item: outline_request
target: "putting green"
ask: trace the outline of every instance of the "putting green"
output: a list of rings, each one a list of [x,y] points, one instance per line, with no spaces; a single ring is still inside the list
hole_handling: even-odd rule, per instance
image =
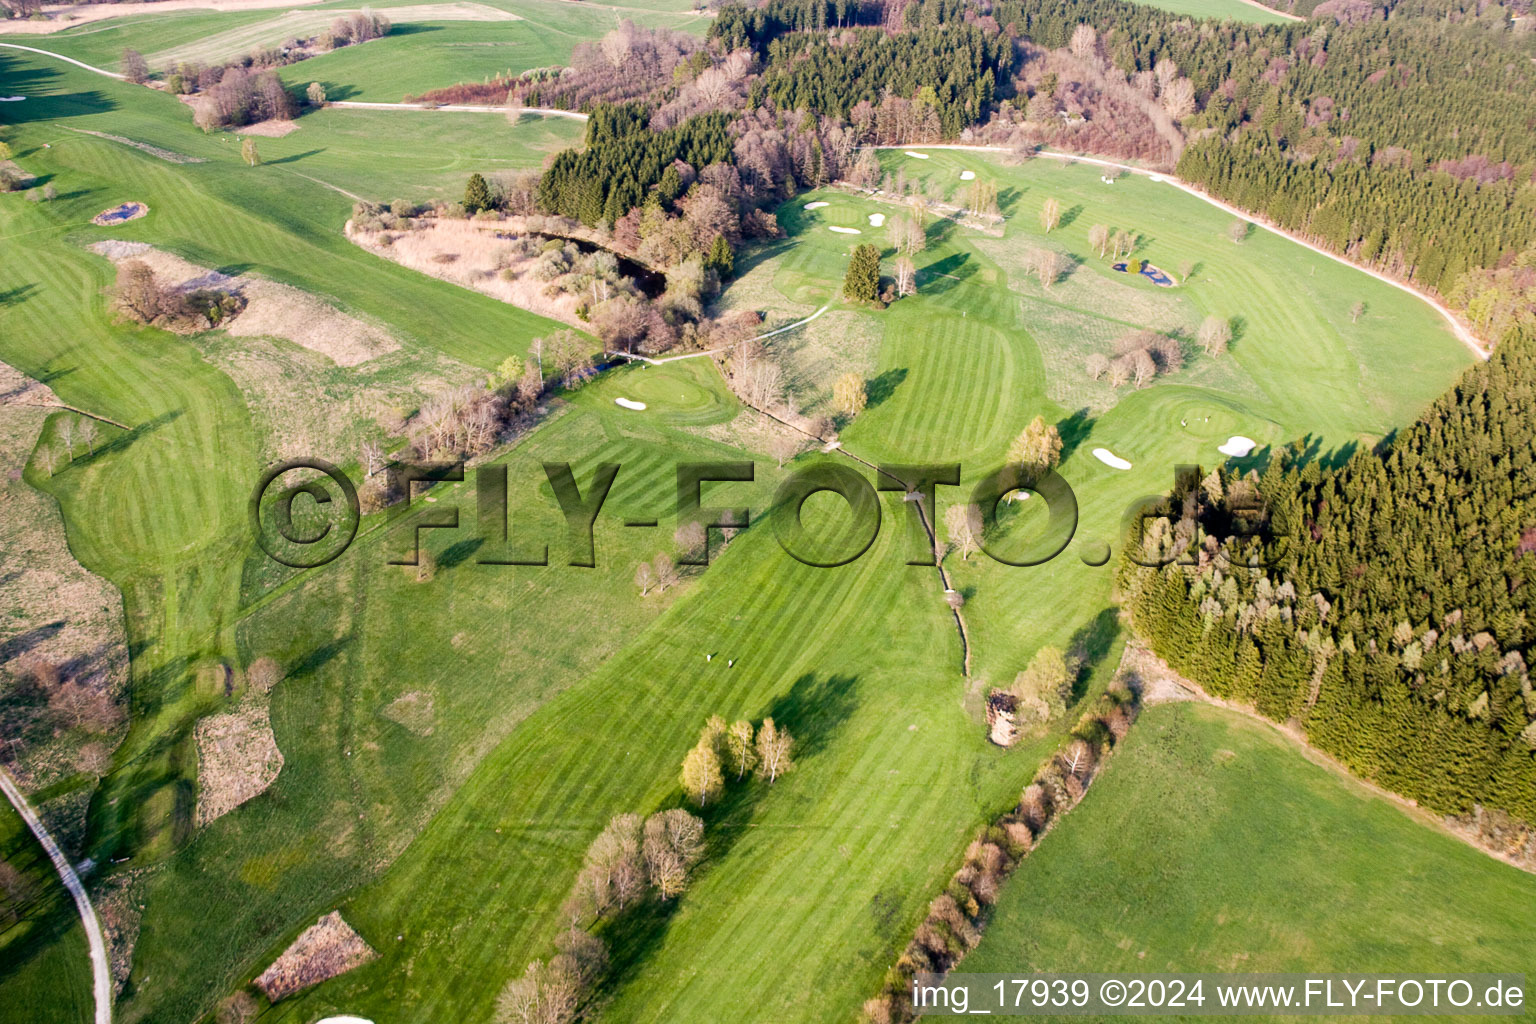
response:
[[[725,396],[718,386],[712,388],[704,376],[716,373],[705,357],[657,365],[638,365],[607,374],[596,386],[605,402],[621,397],[644,403],[647,408],[643,411],[633,411],[632,415],[655,417],[669,424],[704,425],[728,421],[737,413],[736,404]]]

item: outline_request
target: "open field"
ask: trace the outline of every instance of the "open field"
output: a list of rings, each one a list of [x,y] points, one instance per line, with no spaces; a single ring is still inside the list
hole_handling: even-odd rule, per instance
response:
[[[478,566],[471,481],[432,489],[433,506],[463,508],[459,531],[428,531],[439,569],[427,583],[384,561],[399,538],[371,519],[347,555],[319,571],[280,573],[248,543],[243,506],[271,439],[267,392],[237,382],[238,342],[200,342],[110,322],[103,295],[111,268],[84,246],[103,237],[88,217],[127,198],[147,202],[150,216],[111,230],[213,268],[267,275],[390,328],[408,359],[374,368],[375,384],[411,388],[421,370],[466,380],[526,348],[553,323],[372,257],[340,236],[352,199],[455,195],[468,169],[534,165],[573,125],[415,112],[322,111],[285,138],[259,140],[266,164],[245,168],[230,136],[198,134],[175,99],[43,61],[0,56],[0,90],[27,95],[13,140],[20,163],[60,188],[54,204],[0,196],[0,240],[25,240],[29,261],[0,263],[0,359],[48,382],[66,400],[139,426],[52,479],[34,463],[27,481],[59,497],[74,554],[125,594],[137,720],[92,808],[92,855],[128,855],[149,872],[136,965],[117,1012],[123,1021],[195,1019],[256,974],[317,916],[337,907],[381,958],[280,1004],[263,1019],[305,1024],[334,1011],[390,1021],[484,1020],[505,980],[551,950],[560,904],[587,844],[611,814],[677,805],[677,765],[707,714],[776,719],[800,739],[799,769],[773,786],[745,784],[707,814],[710,857],[684,898],[604,929],[615,954],[606,1020],[846,1020],[874,987],[980,822],[1008,805],[1058,735],[1042,728],[1009,753],[986,744],[976,708],[985,683],[1007,683],[1042,643],[1078,648],[1090,663],[1075,696],[1083,700],[1106,682],[1121,648],[1107,569],[1085,566],[1080,545],[1039,569],[973,562],[958,567],[974,649],[972,679],[961,676],[959,639],[931,568],[906,566],[909,509],[887,494],[880,539],[852,565],[822,571],[788,559],[765,520],[779,474],[771,460],[735,442],[752,422],[706,359],[617,370],[560,403],[506,455],[517,536],[550,543],[552,566]],[[808,364],[802,406],[826,402],[815,381],[848,365],[870,370],[872,406],[841,432],[847,450],[875,461],[961,461],[968,483],[1000,461],[1009,440],[1037,413],[1063,426],[1066,477],[1079,492],[1080,540],[1116,544],[1120,513],[1134,498],[1166,488],[1176,462],[1212,462],[1229,432],[1271,444],[1311,432],[1324,452],[1378,438],[1416,414],[1470,358],[1427,309],[1401,293],[1276,237],[1227,242],[1221,213],[1148,180],[1102,185],[1096,169],[942,154],[920,161],[889,152],[881,159],[953,194],[962,167],[998,184],[1009,226],[1001,239],[931,222],[917,296],[878,313],[836,299],[851,243],[885,240],[867,217],[895,208],[833,190],[801,196],[779,211],[788,239],[741,255],[749,305],[781,323],[832,300],[834,310],[773,347]],[[195,720],[229,703],[197,682],[215,659],[241,666],[267,654],[290,669],[270,703],[284,768],[269,790],[194,834]],[[710,485],[705,504],[749,505],[758,523],[679,589],[643,600],[631,580],[636,562],[670,546],[676,462],[756,458],[755,483]],[[1135,392],[1088,380],[1082,360],[1130,328],[1190,329],[1209,313],[1242,319],[1232,351]],[[597,534],[598,568],[571,569],[539,462],[571,461],[581,482],[600,461],[623,465]],[[1166,291],[1110,271],[1087,251],[1086,227],[1099,221],[1141,233],[1139,255],[1171,270],[1192,260],[1192,278]],[[1023,271],[1024,251],[1042,244],[1071,253],[1081,264],[1048,292]],[[105,131],[207,161],[178,165],[69,128]],[[1068,222],[1044,238],[1034,217],[1046,196],[1060,199]],[[347,394],[346,377],[295,377],[325,402]],[[0,974],[0,1002],[38,986],[36,973]],[[1114,471],[1088,454],[1101,445],[1134,464]],[[1009,529],[1010,543],[1033,521],[1026,505]],[[618,396],[646,401],[643,413],[617,407]],[[326,457],[356,465],[338,440]],[[654,531],[619,523],[658,516]]]
[[[435,5],[447,16],[435,16],[433,4],[370,5],[397,23],[389,36],[315,57],[278,69],[286,84],[300,88],[315,80],[325,85],[332,100],[395,102],[404,96],[455,83],[565,63],[577,42],[598,38],[624,18],[644,26],[675,28],[701,35],[708,27],[708,18],[667,8],[618,10],[566,0],[490,0],[484,3]],[[129,17],[63,30],[39,40],[20,40],[108,70],[118,70],[124,48],[140,50],[156,73],[166,71],[183,59],[212,63],[239,57],[258,47],[278,45],[293,37],[322,31],[337,17],[359,6],[339,0],[282,14],[266,11],[218,12],[194,11]]]
[[[1269,726],[1203,704],[1177,703],[1150,708],[1081,807],[1032,854],[1004,889],[996,918],[978,949],[964,961],[964,971],[1172,973],[1201,971],[1406,973],[1411,972],[1531,972],[1535,956],[1526,941],[1536,880],[1418,822],[1358,783],[1310,762]]]
[[[1300,20],[1269,9],[1255,1],[1241,0],[1136,0],[1161,9],[1193,18],[1214,18],[1262,25],[1283,23],[1287,21]]]
[[[881,163],[925,184],[925,193],[957,202],[963,195],[962,169],[996,183],[1008,226],[1000,239],[929,218],[928,248],[917,256],[919,295],[880,314],[859,313],[881,338],[869,408],[843,434],[859,454],[896,461],[959,461],[967,487],[999,463],[1010,439],[1037,413],[1059,426],[1064,442],[1062,474],[1076,490],[1080,519],[1075,546],[1045,566],[1018,569],[982,559],[952,563],[967,599],[965,613],[978,649],[972,672],[996,686],[1008,683],[1058,620],[1087,624],[1108,605],[1108,570],[1081,564],[1078,546],[1105,542],[1118,549],[1121,515],[1134,499],[1168,488],[1176,464],[1214,465],[1226,459],[1215,449],[1233,434],[1244,434],[1267,446],[1310,435],[1329,458],[1378,439],[1417,415],[1470,359],[1425,303],[1268,232],[1253,234],[1240,246],[1226,239],[1227,216],[1164,185],[1134,176],[1105,186],[1098,168],[1040,160],[1012,168],[985,154],[933,151],[925,161],[886,151]],[[846,192],[829,190],[799,196],[779,210],[780,223],[796,240],[760,264],[744,261],[753,280],[770,272],[777,291],[801,304],[831,298],[853,245],[867,241],[886,248],[885,229],[871,227],[867,216],[897,208]],[[1185,368],[1142,390],[1092,380],[1083,366],[1088,353],[1110,352],[1113,338],[1143,327],[1183,335]],[[1136,255],[1173,271],[1192,263],[1190,280],[1167,290],[1114,271],[1089,248],[1086,232],[1097,222],[1141,236]],[[1227,355],[1212,360],[1193,344],[1194,328],[1209,314],[1232,318],[1235,338]],[[1026,269],[1025,254],[1045,245],[1064,252],[1075,267],[1047,291]],[[812,324],[785,349],[839,350],[848,331],[829,316]],[[1061,203],[1063,226],[1046,236],[1036,217],[1047,197]],[[1101,446],[1133,463],[1129,472],[1108,468],[1089,453]],[[1350,323],[1349,308],[1358,299],[1368,307],[1358,323]],[[1267,451],[1261,446],[1243,465],[1261,465]],[[834,233],[833,226],[858,228],[858,237]]]

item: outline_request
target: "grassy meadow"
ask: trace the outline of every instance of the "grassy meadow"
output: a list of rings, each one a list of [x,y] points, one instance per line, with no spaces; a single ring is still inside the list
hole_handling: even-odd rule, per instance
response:
[[[1149,708],[1081,806],[1030,855],[1002,891],[995,920],[963,969],[975,972],[1304,972],[1415,973],[1532,972],[1528,911],[1536,902],[1536,879],[1427,826],[1356,781],[1312,762],[1269,725],[1202,704],[1174,703]]]
[[[381,955],[379,961],[267,1009],[262,1021],[306,1023],[335,1012],[391,1021],[485,1020],[504,981],[552,950],[559,909],[586,846],[611,815],[677,805],[677,766],[707,715],[776,719],[800,739],[799,767],[774,785],[743,783],[707,814],[710,857],[683,898],[604,927],[615,961],[601,1013],[605,1020],[845,1020],[874,988],[980,822],[1010,804],[1059,735],[1042,727],[1009,753],[985,743],[978,704],[987,684],[1006,684],[1042,643],[1074,647],[1088,659],[1079,700],[1106,684],[1122,645],[1106,568],[1089,566],[1134,498],[1166,489],[1176,463],[1218,461],[1215,445],[1240,432],[1268,446],[1311,434],[1322,458],[1387,435],[1440,393],[1470,358],[1422,302],[1272,235],[1227,241],[1225,215],[1163,184],[1042,160],[1015,167],[975,153],[881,154],[887,166],[954,196],[964,169],[998,184],[1008,225],[998,236],[931,221],[916,295],[880,312],[838,298],[849,248],[886,239],[868,218],[898,208],[832,189],[801,196],[778,211],[788,238],[743,253],[724,304],[757,309],[778,325],[830,304],[827,315],[771,340],[805,409],[825,409],[830,379],[851,366],[871,379],[871,406],[841,433],[847,451],[876,462],[961,462],[967,486],[1001,461],[1009,440],[1037,413],[1060,425],[1082,519],[1077,541],[1049,565],[1023,569],[952,556],[973,644],[971,678],[933,568],[905,566],[909,508],[887,493],[880,537],[862,558],[838,569],[810,569],[780,551],[769,512],[781,473],[763,453],[764,424],[735,400],[707,359],[619,369],[563,400],[507,453],[515,538],[550,546],[550,566],[490,566],[474,529],[474,482],[434,486],[430,504],[461,509],[460,529],[427,531],[439,570],[425,583],[387,562],[399,535],[371,519],[345,556],[317,571],[277,574],[246,537],[245,502],[287,408],[234,372],[251,339],[193,340],[112,322],[105,304],[112,266],[84,246],[105,237],[146,241],[208,266],[270,275],[390,329],[403,348],[374,368],[325,368],[270,342],[310,403],[343,400],[350,384],[472,378],[555,327],[549,321],[376,259],[340,236],[353,200],[455,196],[469,170],[532,165],[581,134],[572,122],[429,113],[330,110],[303,117],[291,136],[259,140],[264,165],[244,167],[234,136],[200,134],[176,100],[45,60],[0,55],[0,93],[26,94],[10,138],[22,166],[61,191],[53,204],[0,195],[0,240],[28,255],[0,262],[0,359],[48,382],[64,400],[135,425],[52,478],[34,464],[27,480],[59,498],[76,557],[123,589],[128,610],[135,723],[92,807],[92,855],[127,856],[148,873],[135,967],[116,1011],[121,1021],[200,1020],[320,915],[337,907]],[[212,658],[243,665],[268,654],[290,668],[270,700],[284,770],[265,794],[194,833],[195,721],[225,700],[197,683]],[[636,563],[670,547],[677,462],[753,458],[755,482],[706,486],[705,505],[747,505],[757,521],[680,588],[642,599],[632,580]],[[1240,320],[1232,349],[1137,391],[1088,380],[1082,360],[1134,327],[1187,333],[1210,313]],[[583,485],[600,462],[623,465],[597,531],[597,568],[571,568],[539,462],[572,462]],[[1169,290],[1113,272],[1087,250],[1086,229],[1097,222],[1140,233],[1139,257],[1195,273]],[[29,1000],[56,963],[85,964],[65,930],[13,967],[0,958],[0,1006]],[[1047,291],[1025,273],[1026,251],[1044,244],[1071,254],[1076,268]],[[614,9],[507,0],[524,25]],[[149,203],[150,216],[109,230],[89,226],[91,215],[130,198]],[[1024,548],[1042,513],[1026,501],[998,541]],[[202,159],[179,164],[73,129],[104,132]],[[1035,217],[1047,196],[1061,201],[1065,224],[1046,237]],[[839,504],[808,502],[811,520],[836,529]],[[1421,828],[1401,840],[1410,855],[1439,841]],[[1134,463],[1120,472],[1092,457],[1098,446]],[[336,441],[316,454],[355,466]]]
[[[597,39],[625,19],[644,27],[666,27],[703,36],[710,19],[673,0],[620,8],[564,0],[490,0],[466,4],[388,1],[366,5],[393,19],[393,32],[383,38],[333,51],[278,69],[286,84],[301,89],[314,80],[325,85],[330,99],[389,103],[434,88],[566,63],[576,43]],[[322,33],[340,13],[364,6],[344,0],[294,9],[212,13],[195,11],[137,15],[95,22],[33,39],[27,43],[109,70],[119,70],[124,48],[140,51],[154,72],[167,72],[183,61],[212,64],[240,58],[259,48],[279,46],[289,39]]]
[[[1136,0],[1164,10],[1198,19],[1210,18],[1263,25],[1278,24],[1292,20],[1275,11],[1243,0]]]

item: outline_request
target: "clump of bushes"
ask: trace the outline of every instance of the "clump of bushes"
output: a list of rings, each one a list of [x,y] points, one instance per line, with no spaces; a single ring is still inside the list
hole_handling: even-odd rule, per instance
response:
[[[181,333],[213,329],[244,309],[245,299],[237,293],[205,288],[186,292],[159,281],[151,268],[141,260],[128,260],[119,266],[114,291],[114,306],[120,314],[136,322],[158,326]]]
[[[1044,764],[1022,794],[1017,805],[978,833],[966,850],[964,860],[943,891],[929,906],[929,911],[895,965],[887,973],[880,994],[864,1003],[863,1016],[871,1024],[893,1024],[917,1019],[910,997],[914,977],[923,973],[941,974],[953,969],[978,944],[1001,887],[1017,865],[1064,814],[1081,800],[1102,760],[1127,733],[1139,709],[1137,691],[1119,679],[1078,719],[1065,747]]]

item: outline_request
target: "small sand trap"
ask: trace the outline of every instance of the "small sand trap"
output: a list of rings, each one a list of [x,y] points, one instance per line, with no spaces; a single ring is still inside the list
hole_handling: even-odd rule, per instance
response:
[[[101,226],[113,225],[140,218],[147,214],[148,208],[146,204],[134,201],[124,203],[117,207],[104,211],[93,218],[92,223]]]
[[[856,235],[862,233],[859,229],[837,226],[830,226],[829,230],[837,233],[846,234],[852,234]]]
[[[1106,465],[1119,470],[1128,470],[1132,468],[1132,463],[1115,455],[1107,449],[1100,447],[1093,449],[1091,454],[1100,461]]]
[[[316,1024],[374,1024],[371,1020],[355,1016],[343,1015],[339,1016],[326,1017],[316,1022]]]
[[[1149,175],[1149,180],[1154,183],[1160,183],[1165,180],[1162,176],[1157,174]]]
[[[1226,455],[1234,457],[1244,457],[1250,454],[1257,444],[1253,439],[1240,435],[1230,436],[1226,442],[1218,447],[1218,451]]]
[[[885,215],[882,213],[875,213],[868,216],[869,224],[873,227],[882,227],[885,221]]]
[[[614,400],[616,404],[623,408],[638,411],[644,411],[647,407],[645,403],[628,399],[623,397],[619,397]]]
[[[975,172],[968,170],[960,171],[960,176],[961,180],[973,180],[975,177]]]
[[[18,95],[16,96],[0,97],[0,102],[17,102],[24,101],[27,97]]]
[[[904,151],[904,155],[914,158],[924,160],[929,159],[929,155],[922,153],[909,150]]]
[[[805,204],[804,209],[809,210],[813,210],[826,207],[830,205],[830,203],[826,201],[818,201]]]

